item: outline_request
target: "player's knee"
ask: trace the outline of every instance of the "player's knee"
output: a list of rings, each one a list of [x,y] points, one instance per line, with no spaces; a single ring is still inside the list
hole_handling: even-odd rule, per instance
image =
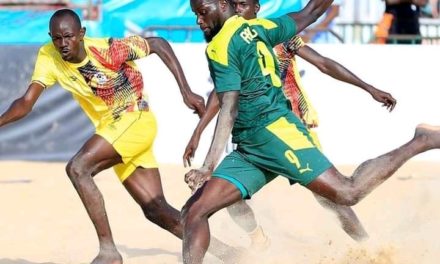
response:
[[[182,225],[184,225],[184,226],[192,222],[192,220],[195,216],[196,214],[196,210],[193,209],[191,205],[191,204],[186,203],[188,204],[185,204],[181,211],[181,218],[180,220]]]
[[[149,202],[145,204],[141,205],[142,210],[146,218],[152,222],[155,223],[159,222],[166,206],[167,204],[166,200],[162,197],[163,198],[156,198]]]
[[[81,177],[88,175],[86,166],[84,166],[83,162],[82,162],[78,159],[74,157],[67,164],[65,169],[68,176],[72,181],[76,181],[81,179]]]
[[[337,203],[341,205],[348,206],[353,206],[357,204],[360,200],[360,197],[359,192],[356,191],[356,189],[352,188],[348,189],[347,189],[341,192],[339,192],[338,199]]]
[[[198,203],[193,203],[189,202],[182,208],[181,217],[181,222],[184,226],[186,225],[190,225],[195,222],[205,217],[208,217],[208,212],[203,209],[207,207],[200,206]]]
[[[69,178],[73,179],[77,177],[77,175],[80,175],[80,172],[78,166],[76,166],[74,161],[71,159],[66,166],[66,169],[65,167],[66,172],[69,177]]]

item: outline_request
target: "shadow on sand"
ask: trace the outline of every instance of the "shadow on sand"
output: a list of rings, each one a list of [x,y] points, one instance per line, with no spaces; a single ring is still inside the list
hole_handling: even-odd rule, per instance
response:
[[[12,179],[10,180],[0,180],[0,184],[25,184],[32,183],[32,180],[28,179]]]
[[[150,248],[146,249],[134,248],[130,248],[124,245],[118,245],[117,247],[121,252],[122,253],[126,254],[128,258],[140,257],[145,256],[168,255],[174,256],[178,258],[178,263],[182,262],[182,256],[181,252],[173,252],[166,250],[158,248]],[[1,261],[0,264],[4,264]]]
[[[0,259],[0,264],[56,264],[58,263],[48,262],[34,262],[22,259]]]

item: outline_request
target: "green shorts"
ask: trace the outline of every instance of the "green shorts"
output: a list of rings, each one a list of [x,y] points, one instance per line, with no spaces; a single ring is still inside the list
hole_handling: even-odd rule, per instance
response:
[[[237,149],[225,157],[213,173],[213,177],[223,178],[236,186],[241,192],[243,198],[249,198],[260,189],[279,175],[286,177],[292,183],[297,182],[303,185],[307,185],[332,166],[329,161],[314,144],[309,132],[294,114],[290,114],[280,118],[274,122],[243,141],[238,143]]]

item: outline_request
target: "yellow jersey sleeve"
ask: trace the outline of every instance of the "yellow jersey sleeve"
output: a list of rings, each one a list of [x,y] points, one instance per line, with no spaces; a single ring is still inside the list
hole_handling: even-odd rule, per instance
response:
[[[129,62],[148,56],[150,51],[150,48],[146,39],[140,36],[131,36],[126,38],[118,39],[114,38],[106,39],[90,39],[89,47],[93,57],[101,62],[102,66],[117,71],[122,64]],[[105,43],[101,42],[105,40]]]
[[[38,83],[42,85],[46,88],[50,87],[56,83],[57,79],[54,73],[53,68],[54,63],[51,52],[47,45],[41,47],[37,56],[33,74],[31,79],[31,83]]]
[[[132,56],[129,56],[128,60],[135,60],[144,57],[148,56],[150,52],[150,48],[146,39],[140,36],[131,36],[121,40],[133,51],[129,54]]]
[[[293,52],[297,53],[297,51],[301,48],[305,46],[305,44],[301,37],[297,35],[288,41],[288,49]]]
[[[119,55],[120,63],[136,60],[145,57],[149,55],[150,49],[148,42],[145,38],[135,35],[137,36],[132,36],[121,39],[112,39],[110,45],[111,53]]]

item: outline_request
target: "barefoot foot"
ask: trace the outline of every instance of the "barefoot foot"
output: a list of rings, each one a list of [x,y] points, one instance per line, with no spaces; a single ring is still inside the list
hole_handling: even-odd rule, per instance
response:
[[[92,264],[121,264],[123,263],[122,256],[118,253],[116,249],[112,250],[101,250],[98,255],[91,263]]]
[[[416,129],[415,134],[415,138],[419,138],[423,140],[426,144],[427,150],[433,149],[440,148],[440,126],[434,126],[426,124],[419,124]]]

